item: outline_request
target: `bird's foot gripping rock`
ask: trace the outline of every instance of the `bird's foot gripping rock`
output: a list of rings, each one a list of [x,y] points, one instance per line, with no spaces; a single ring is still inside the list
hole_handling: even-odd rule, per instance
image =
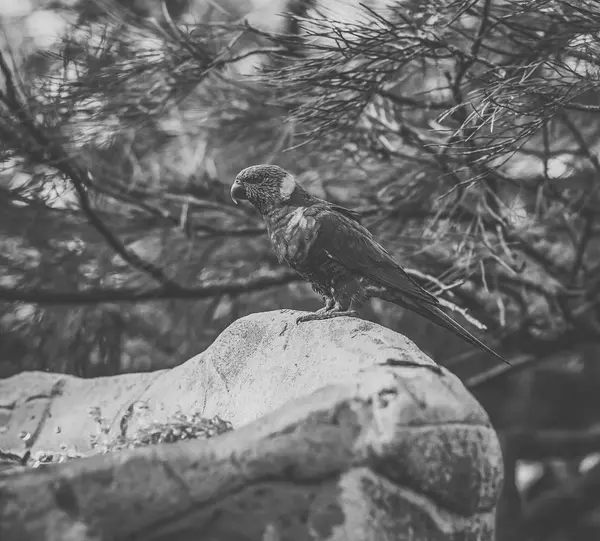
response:
[[[331,319],[337,317],[341,317],[345,316],[350,317],[359,317],[357,312],[353,310],[349,310],[345,311],[332,311],[316,312],[297,318],[296,323],[298,324],[303,322],[312,321]]]

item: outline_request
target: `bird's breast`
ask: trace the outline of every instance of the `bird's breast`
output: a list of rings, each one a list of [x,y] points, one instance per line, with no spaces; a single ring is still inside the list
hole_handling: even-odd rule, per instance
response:
[[[306,214],[306,207],[300,207],[272,218],[267,226],[269,237],[274,248],[280,260],[285,260],[288,264],[294,268],[301,266],[308,258],[310,254],[318,233],[318,227],[314,217]]]

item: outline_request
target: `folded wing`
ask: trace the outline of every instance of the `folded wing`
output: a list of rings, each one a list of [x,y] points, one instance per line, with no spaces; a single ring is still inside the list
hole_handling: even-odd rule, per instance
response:
[[[343,214],[338,213],[326,208],[314,209],[318,232],[314,241],[314,248],[325,251],[329,256],[339,264],[356,273],[367,277],[379,284],[398,291],[411,297],[433,305],[439,305],[437,298],[426,291],[410,278],[406,272],[395,262],[391,256],[373,237],[370,232],[356,221]]]

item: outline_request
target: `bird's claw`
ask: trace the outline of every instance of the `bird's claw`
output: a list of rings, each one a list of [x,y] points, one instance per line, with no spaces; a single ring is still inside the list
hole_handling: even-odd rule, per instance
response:
[[[347,311],[325,311],[321,312],[317,311],[303,316],[298,317],[296,321],[297,324],[304,322],[330,319],[338,317],[358,317],[358,313],[352,309]]]

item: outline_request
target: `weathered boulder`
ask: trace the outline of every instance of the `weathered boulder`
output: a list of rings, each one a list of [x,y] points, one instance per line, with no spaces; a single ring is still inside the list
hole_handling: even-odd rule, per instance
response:
[[[144,401],[153,419],[198,410],[205,416],[219,415],[241,428],[209,440],[167,444],[103,455],[0,477],[0,540],[89,539],[365,540],[395,539],[492,541],[495,504],[503,477],[499,443],[484,411],[456,377],[439,367],[405,338],[390,330],[360,319],[344,318],[295,325],[298,312],[271,312],[251,315],[234,323],[203,353],[173,370],[89,380],[39,373],[22,374],[0,382],[0,405],[4,410],[6,430],[0,436],[0,448],[17,450],[23,446],[17,435],[23,429],[31,434],[32,449],[56,449],[62,443],[88,450],[88,434],[95,430],[87,408],[98,405],[111,420],[111,432],[135,431],[144,420],[130,413],[133,401]]]

